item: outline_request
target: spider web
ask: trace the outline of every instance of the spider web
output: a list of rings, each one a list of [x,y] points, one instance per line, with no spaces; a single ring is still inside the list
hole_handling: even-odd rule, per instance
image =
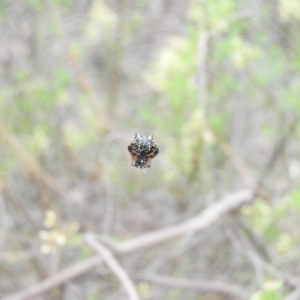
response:
[[[4,1],[1,10],[1,41],[4,46],[1,52],[1,86],[3,90],[1,119],[7,128],[2,130],[0,219],[1,227],[0,256],[2,268],[0,275],[0,296],[5,297],[88,257],[93,253],[84,243],[81,235],[90,231],[107,236],[113,240],[126,240],[147,232],[174,225],[196,215],[225,195],[249,186],[243,169],[248,170],[256,184],[262,175],[263,185],[275,199],[273,205],[286,201],[286,195],[296,187],[299,176],[298,148],[295,130],[289,130],[297,115],[281,97],[283,88],[291,89],[299,79],[289,62],[299,50],[287,45],[281,63],[286,65],[282,88],[278,88],[279,79],[270,80],[267,93],[260,90],[251,76],[254,67],[262,73],[278,58],[277,52],[262,56],[259,62],[239,72],[241,83],[253,97],[240,91],[230,95],[224,90],[224,104],[219,112],[213,96],[207,110],[208,119],[213,112],[223,113],[227,118],[222,129],[225,137],[221,142],[212,137],[219,129],[205,127],[205,118],[201,115],[192,126],[199,126],[199,148],[192,144],[193,130],[183,134],[179,125],[173,124],[166,99],[141,79],[164,49],[168,48],[170,38],[187,34],[190,4],[183,1],[157,1],[120,4],[116,1],[88,1],[82,0],[50,2],[28,1]],[[250,294],[263,289],[269,275],[260,269],[254,253],[260,245],[255,244],[262,236],[253,242],[238,226],[250,226],[246,216],[238,217],[230,215],[202,233],[192,233],[174,241],[120,259],[125,269],[136,281],[142,299],[208,299],[209,293],[187,289],[172,288],[140,279],[139,274],[159,274],[175,278],[229,282],[244,287]],[[42,299],[124,299],[125,295],[119,282],[105,265],[100,265],[95,270],[65,284],[61,290],[53,289],[44,294]],[[142,170],[131,167],[127,147],[136,132],[142,135],[153,134],[161,153],[153,160],[151,169]],[[39,168],[69,190],[82,202],[78,206],[46,186],[36,175],[28,157],[38,162]],[[289,40],[278,15],[264,30],[273,43],[283,44]],[[251,4],[244,2],[239,4],[242,11],[250,12],[250,20],[256,20],[276,6],[256,1]],[[280,260],[271,244],[261,241],[286,272],[296,275],[295,270],[300,267],[292,254]],[[210,78],[230,69],[230,63],[222,65],[225,70],[218,70],[218,58],[223,55],[221,50],[216,54],[207,56],[206,68]],[[137,28],[132,37],[121,27],[114,33],[110,27],[116,21],[116,15],[131,21],[130,26]],[[114,116],[110,116],[108,98],[115,99],[114,87],[109,84],[115,80],[121,87],[113,108]],[[187,103],[184,122],[189,123],[194,108]],[[290,215],[292,221],[280,225],[288,231],[298,222]],[[120,56],[124,68],[130,69],[128,77],[118,70]],[[166,11],[168,16],[160,27],[157,22]],[[279,157],[272,161],[272,152],[279,149]],[[149,24],[143,22],[138,14],[145,14]],[[291,17],[290,24],[299,27],[299,22]],[[255,22],[245,23],[243,27],[256,26]],[[14,145],[14,141],[21,146],[22,151]],[[285,144],[285,150],[275,147]],[[273,168],[267,168],[270,158]],[[221,299],[232,299],[224,295]],[[289,291],[285,285],[282,291]]]

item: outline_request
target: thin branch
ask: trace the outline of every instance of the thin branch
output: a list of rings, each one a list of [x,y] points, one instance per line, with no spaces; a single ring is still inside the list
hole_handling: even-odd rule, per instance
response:
[[[150,264],[149,264],[145,270],[145,273],[154,273],[158,271],[161,267],[169,262],[174,260],[181,255],[192,249],[192,248],[196,246],[205,239],[205,235],[196,235],[192,233],[193,234],[186,234],[184,238],[182,238],[180,243],[176,246],[172,246],[170,250],[165,251],[161,256],[156,259]]]
[[[80,203],[80,199],[65,187],[58,182],[58,181],[48,174],[43,171],[40,167],[28,154],[24,152],[24,150],[19,143],[13,134],[7,127],[4,122],[0,118],[0,134],[3,140],[5,140],[14,153],[26,167],[31,175],[38,181],[44,184],[63,197],[76,203]]]
[[[216,28],[212,28],[209,30],[205,29],[201,30],[198,46],[198,81],[199,99],[199,103],[201,108],[205,116],[207,112],[208,93],[207,88],[207,55],[209,51],[208,46],[209,40],[221,32],[217,25]],[[232,23],[246,19],[251,18],[253,15],[247,12],[239,12],[229,16],[228,18],[222,21],[222,26],[223,28],[225,23],[227,27]]]
[[[0,261],[13,261],[26,260],[31,258],[35,256],[36,256],[36,254],[32,252],[28,251],[16,251],[12,252],[4,251],[0,251]]]
[[[9,225],[10,221],[9,220],[9,215],[6,208],[6,204],[4,200],[4,199],[3,195],[0,190],[0,237],[1,235],[0,244],[0,249],[4,248],[5,243],[7,238]]]
[[[252,197],[252,193],[248,190],[243,190],[225,197],[216,203],[210,206],[197,216],[177,225],[169,227],[156,231],[144,234],[140,237],[134,238],[127,242],[122,243],[118,248],[120,252],[125,253],[152,246],[187,233],[199,231],[207,228],[214,223],[219,220],[220,220],[221,216],[225,214],[230,211],[237,209],[240,205],[244,204],[249,201]]]
[[[154,275],[140,275],[136,276],[136,278],[144,280],[161,285],[171,287],[185,289],[193,289],[205,292],[212,292],[217,293],[224,294],[231,297],[235,297],[239,299],[243,299],[247,298],[248,294],[239,286],[231,283],[208,281],[210,280],[201,280],[179,279],[165,276],[161,276],[156,274]]]
[[[27,206],[23,203],[22,199],[20,199],[17,193],[13,193],[12,190],[11,186],[8,184],[7,180],[0,175],[0,188],[3,192],[3,195],[9,198],[10,202],[16,207],[18,211],[21,211],[25,218],[28,224],[30,224],[34,229],[39,228],[40,225],[36,222]]]
[[[207,55],[209,52],[208,48],[210,39],[214,38],[214,37],[222,32],[218,26],[209,30],[204,29],[201,31],[198,46],[198,79],[199,103],[205,117],[207,113],[207,105],[209,94],[208,96],[207,83],[208,79],[207,78]],[[245,164],[233,150],[229,144],[224,141],[219,137],[215,134],[211,128],[207,128],[218,144],[220,148],[226,156],[232,160],[233,165],[237,171],[242,177],[246,184],[252,190],[255,185],[255,178]],[[225,23],[227,27],[232,23],[238,21],[244,20],[252,17],[252,14],[248,12],[239,12],[229,16],[228,18],[222,21],[222,26],[223,28]],[[266,192],[259,188],[254,192],[263,198],[268,198]]]
[[[119,253],[124,254],[149,247],[167,241],[172,238],[194,231],[194,232],[206,229],[220,220],[222,216],[232,211],[237,209],[242,205],[248,202],[252,199],[252,193],[247,190],[243,190],[227,196],[204,210],[201,214],[182,223],[165,229],[158,230],[154,232],[145,234],[140,237],[122,243],[115,246]],[[59,272],[58,273],[19,292],[9,295],[1,300],[20,300],[31,299],[36,296],[42,294],[55,287],[63,284],[91,270],[103,261],[102,255],[96,255]]]
[[[285,300],[299,300],[300,298],[300,287],[297,288],[292,292],[283,299]]]
[[[242,229],[243,228],[235,226],[235,229],[237,233],[238,237],[238,239],[244,249],[244,251],[249,253],[249,256],[251,256],[253,261],[255,261],[259,267],[263,268],[266,271],[271,274],[276,278],[280,280],[284,281],[290,285],[296,287],[296,288],[300,286],[300,280],[297,278],[280,270],[277,266],[275,266],[268,262],[260,255],[255,246],[251,241],[249,238]]]
[[[267,160],[265,165],[262,170],[261,173],[258,178],[256,184],[256,190],[263,186],[263,183],[265,178],[270,171],[275,168],[278,158],[284,151],[286,147],[286,145],[289,140],[289,138],[297,128],[297,126],[299,122],[298,118],[294,118],[290,124],[289,125],[286,134],[282,135],[276,142]]]
[[[121,0],[120,3],[121,8],[119,15],[116,28],[116,39],[113,52],[114,58],[111,64],[110,69],[110,79],[108,85],[108,112],[113,115],[120,91],[121,80],[122,66],[122,62],[124,54],[124,43],[126,34],[125,30],[126,26],[125,25],[126,20],[127,9],[129,2],[128,0]]]
[[[114,274],[118,277],[128,295],[129,299],[134,300],[138,300],[140,299],[133,283],[126,272],[125,271],[112,254],[107,248],[98,242],[95,238],[93,234],[89,233],[85,235],[85,240],[89,246],[95,250],[97,252],[103,257],[103,259],[110,268]]]
[[[42,281],[14,294],[9,295],[1,300],[18,300],[33,299],[37,296],[44,293],[49,290],[61,285],[89,271],[101,263],[103,260],[101,255],[97,255],[87,259],[72,266],[59,272],[54,275],[49,277]]]
[[[198,65],[199,63],[198,72],[199,96],[199,100],[200,106],[205,115],[206,114],[207,104],[207,67],[206,63],[207,59],[207,54],[209,37],[209,33],[206,31],[202,31],[201,34],[198,47]]]

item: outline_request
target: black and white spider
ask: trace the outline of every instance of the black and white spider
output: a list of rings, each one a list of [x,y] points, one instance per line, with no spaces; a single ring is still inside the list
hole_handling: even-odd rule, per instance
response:
[[[138,168],[150,168],[152,159],[159,153],[159,148],[155,141],[154,142],[153,137],[152,133],[149,137],[141,136],[137,133],[136,132],[135,139],[129,144],[128,149],[129,153],[130,152],[132,159],[131,165]]]

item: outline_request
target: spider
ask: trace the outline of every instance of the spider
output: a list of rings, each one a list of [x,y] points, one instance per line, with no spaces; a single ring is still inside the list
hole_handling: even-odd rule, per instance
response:
[[[139,168],[150,168],[152,159],[159,153],[159,149],[157,145],[153,139],[153,135],[147,136],[149,137],[141,136],[137,133],[135,135],[135,139],[130,143],[128,147],[128,151],[130,152],[132,158],[131,163],[132,166]]]

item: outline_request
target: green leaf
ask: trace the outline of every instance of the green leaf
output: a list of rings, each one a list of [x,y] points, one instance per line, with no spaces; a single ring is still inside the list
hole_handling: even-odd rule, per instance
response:
[[[283,296],[282,289],[283,283],[280,281],[266,281],[263,286],[262,290],[259,291],[255,293],[251,296],[250,300],[283,300]]]
[[[43,0],[28,0],[29,3],[35,10],[40,11],[43,9]]]
[[[299,189],[295,189],[297,190],[292,191],[290,195],[291,197],[291,202],[292,206],[298,209],[300,209],[300,191]]]

